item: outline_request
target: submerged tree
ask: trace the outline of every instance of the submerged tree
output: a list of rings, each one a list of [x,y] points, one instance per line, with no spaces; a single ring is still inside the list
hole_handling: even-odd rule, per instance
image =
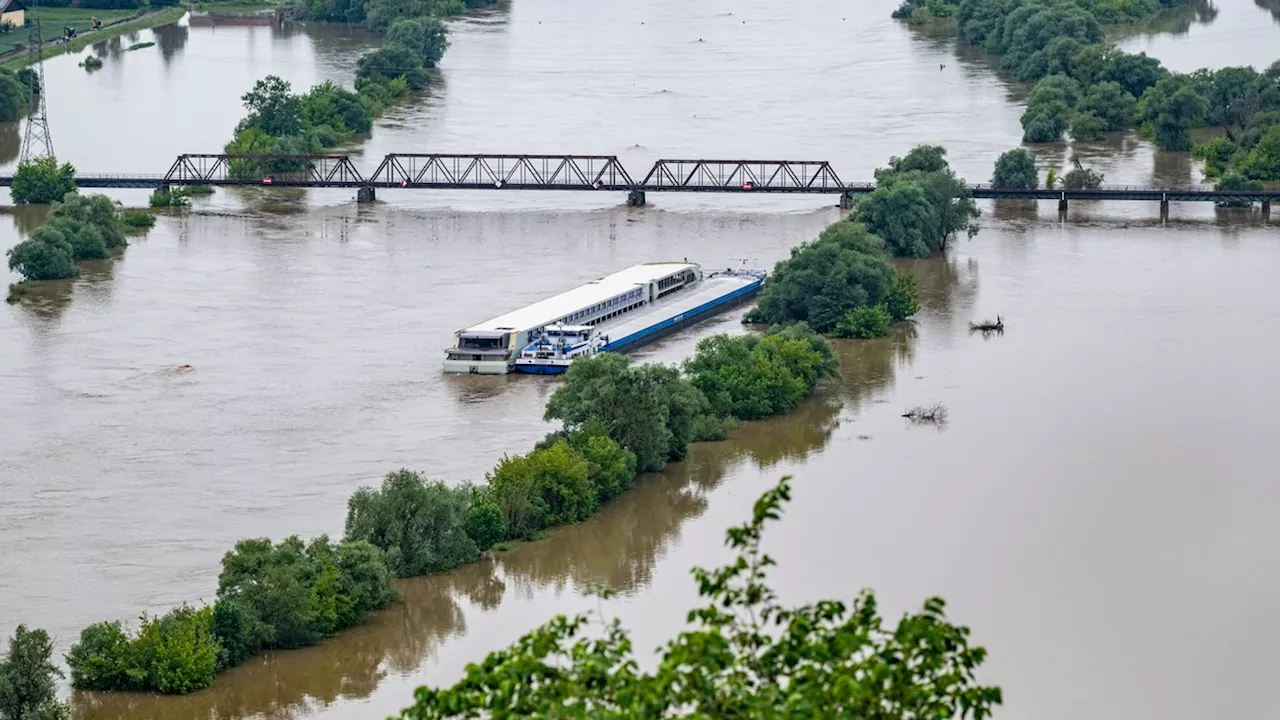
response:
[[[756,502],[750,521],[727,532],[727,543],[738,559],[719,569],[693,571],[704,606],[688,612],[689,628],[663,647],[657,668],[644,672],[634,654],[631,637],[616,619],[594,628],[595,615],[560,616],[467,669],[465,677],[449,689],[418,688],[413,705],[401,713],[406,720],[475,717],[670,718],[846,717],[876,720],[911,718],[987,718],[1002,699],[999,687],[978,685],[974,674],[987,656],[984,648],[969,645],[970,629],[947,622],[942,598],[929,598],[920,612],[906,615],[892,628],[881,617],[875,595],[866,590],[851,603],[831,599],[792,607],[783,605],[768,583],[768,570],[776,562],[760,549],[765,525],[779,518],[791,495],[790,478],[784,478]]]
[[[10,639],[7,656],[0,660],[0,720],[65,720],[68,715],[67,705],[57,699],[55,678],[63,677],[62,671],[52,663],[52,641],[44,629],[28,630],[25,625],[19,625]]]
[[[992,179],[992,186],[999,188],[1015,188],[1028,189],[1037,187],[1038,178],[1034,154],[1024,149],[1015,149],[1003,153],[996,162]]]

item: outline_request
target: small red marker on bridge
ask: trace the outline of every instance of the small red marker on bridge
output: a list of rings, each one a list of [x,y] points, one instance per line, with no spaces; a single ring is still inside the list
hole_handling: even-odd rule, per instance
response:
[[[747,182],[743,184],[742,189],[745,190],[751,190],[753,189],[753,185],[751,182]]]
[[[272,181],[270,177],[264,177],[262,181],[264,185],[268,185],[272,184]]]

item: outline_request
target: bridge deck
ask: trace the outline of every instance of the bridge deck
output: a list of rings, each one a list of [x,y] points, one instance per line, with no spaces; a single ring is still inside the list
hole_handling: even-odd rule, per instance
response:
[[[873,192],[875,183],[844,183],[826,161],[671,159],[658,160],[640,182],[636,182],[615,156],[565,155],[427,154],[389,154],[371,174],[362,175],[348,156],[281,156],[192,154],[179,156],[166,174],[79,174],[75,180],[80,188],[154,189],[158,187],[187,185],[325,188],[523,190],[802,194],[853,196]],[[1280,202],[1280,188],[1256,191],[1221,191],[1208,187],[1163,188],[1138,186],[1105,186],[1093,189],[1002,188],[977,183],[968,187],[975,199],[1096,200],[1199,202]],[[13,176],[0,176],[0,186],[11,186]]]

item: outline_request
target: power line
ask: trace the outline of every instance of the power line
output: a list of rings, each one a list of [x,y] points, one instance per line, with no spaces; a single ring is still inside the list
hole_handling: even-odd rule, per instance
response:
[[[21,149],[20,164],[24,164],[46,157],[55,158],[48,124],[46,108],[44,99],[47,94],[42,56],[43,42],[39,11],[38,0],[33,0],[30,7],[35,17],[29,37],[28,53],[29,65],[34,68],[35,82],[29,84],[29,113]]]

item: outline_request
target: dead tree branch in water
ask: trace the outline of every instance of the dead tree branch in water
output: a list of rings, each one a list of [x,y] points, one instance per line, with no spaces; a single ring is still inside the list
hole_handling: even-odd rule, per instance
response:
[[[1004,324],[1001,316],[997,315],[995,322],[986,319],[978,323],[970,322],[969,325],[970,332],[981,332],[985,335],[992,333],[1002,334],[1004,330]]]
[[[929,406],[916,406],[907,410],[902,416],[914,424],[929,424],[941,427],[946,424],[947,416],[947,408],[939,402]]]

